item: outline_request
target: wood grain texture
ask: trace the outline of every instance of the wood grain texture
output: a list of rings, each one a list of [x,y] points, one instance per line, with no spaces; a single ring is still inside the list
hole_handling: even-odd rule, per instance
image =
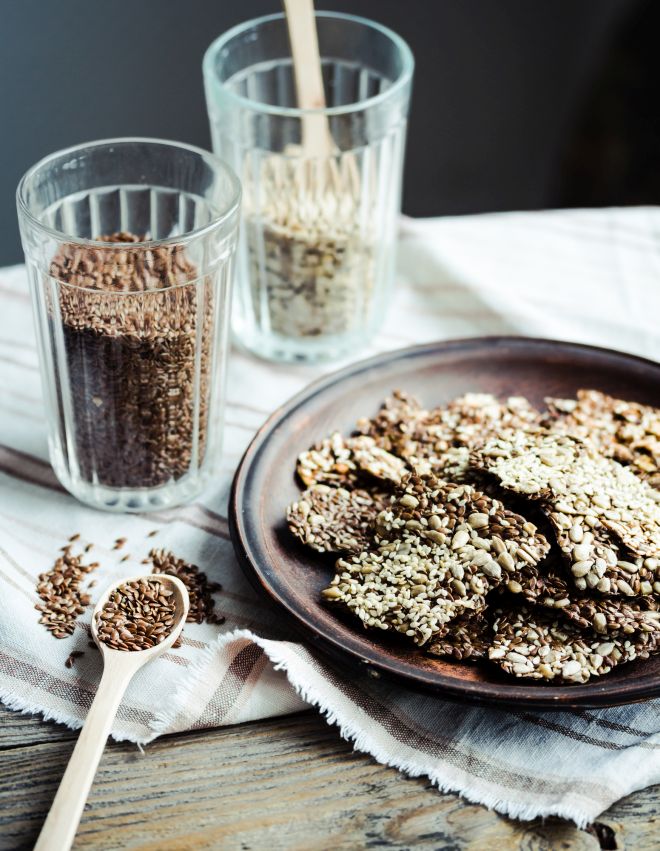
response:
[[[143,754],[132,744],[110,744],[104,754],[75,843],[75,849],[142,849],[146,851],[186,851],[190,849],[216,849],[317,851],[367,848],[444,849],[448,851],[554,851],[560,849],[595,851],[601,847],[595,830],[585,831],[556,819],[524,823],[513,821],[451,795],[441,795],[423,779],[410,779],[357,753],[313,712],[275,720],[160,739],[148,746]],[[76,734],[55,725],[0,709],[0,850],[31,849],[73,747]],[[625,798],[600,818],[600,834],[615,840],[617,849],[657,849],[660,787],[654,787]]]
[[[320,593],[333,576],[334,559],[314,554],[293,539],[284,522],[286,506],[301,493],[294,476],[297,455],[334,430],[350,434],[360,416],[374,414],[384,399],[397,387],[419,398],[425,406],[435,406],[467,392],[489,392],[501,397],[521,394],[541,408],[546,396],[571,397],[582,387],[598,389],[616,396],[660,406],[660,364],[622,353],[577,344],[513,337],[471,339],[431,344],[391,352],[362,361],[311,385],[273,414],[256,435],[236,472],[230,504],[230,526],[237,557],[253,584],[285,610],[302,636],[340,663],[466,701],[485,704],[501,703],[549,709],[571,706],[609,706],[660,695],[660,655],[616,668],[611,674],[585,684],[545,683],[508,677],[490,663],[468,665],[437,658],[377,630],[365,631],[355,619],[341,618],[341,612],[322,603]]]

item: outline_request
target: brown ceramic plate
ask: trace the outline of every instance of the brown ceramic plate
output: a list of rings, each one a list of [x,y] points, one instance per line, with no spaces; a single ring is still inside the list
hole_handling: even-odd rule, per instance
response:
[[[410,686],[434,691],[446,697],[487,704],[511,704],[539,708],[618,705],[660,695],[660,656],[622,666],[607,676],[581,686],[546,685],[509,678],[487,663],[468,665],[433,658],[383,635],[366,632],[360,625],[321,603],[319,593],[332,576],[332,558],[313,554],[297,544],[284,523],[285,506],[301,492],[294,478],[296,456],[333,429],[349,434],[358,417],[374,413],[386,396],[398,387],[417,396],[428,407],[469,391],[489,392],[498,395],[522,394],[541,407],[545,396],[572,396],[579,387],[595,388],[623,398],[660,406],[660,364],[608,350],[568,343],[520,338],[501,337],[460,340],[416,347],[384,354],[361,362],[314,383],[269,418],[250,445],[236,473],[231,499],[230,523],[233,542],[239,561],[252,582],[283,608],[304,638],[340,665],[361,667],[363,672],[397,679]]]

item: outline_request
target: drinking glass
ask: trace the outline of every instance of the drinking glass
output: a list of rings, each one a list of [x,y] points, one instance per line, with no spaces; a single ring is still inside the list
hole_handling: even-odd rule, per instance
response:
[[[122,511],[143,511],[176,505],[197,495],[211,475],[220,451],[233,256],[236,244],[240,186],[235,174],[211,153],[178,143],[136,138],[99,141],[56,152],[34,165],[21,180],[17,192],[18,214],[31,291],[47,420],[50,460],[60,481],[77,499],[97,507]]]
[[[347,15],[319,12],[316,19],[326,100],[325,109],[302,110],[296,106],[296,89],[285,15],[277,14],[250,21],[223,34],[207,50],[203,64],[206,98],[214,150],[234,167],[243,185],[243,224],[237,255],[237,291],[233,325],[235,339],[266,358],[288,361],[329,359],[360,349],[381,325],[394,273],[397,217],[399,213],[404,146],[413,67],[413,56],[404,41],[391,31],[371,21]],[[306,134],[313,122],[330,138],[325,150],[307,144]]]

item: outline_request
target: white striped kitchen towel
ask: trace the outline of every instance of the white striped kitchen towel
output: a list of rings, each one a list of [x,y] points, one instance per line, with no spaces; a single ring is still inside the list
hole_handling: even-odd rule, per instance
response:
[[[43,410],[24,267],[0,269],[0,688],[5,705],[79,727],[100,679],[98,654],[88,649],[89,610],[69,639],[56,641],[37,623],[35,577],[50,566],[59,547],[75,531],[96,545],[98,589],[124,574],[141,572],[140,561],[155,542],[196,563],[224,586],[217,605],[225,626],[187,625],[183,645],[138,674],[130,687],[114,727],[114,737],[144,743],[163,733],[250,721],[315,706],[358,748],[411,775],[428,776],[440,789],[454,791],[517,818],[558,814],[584,826],[622,795],[660,781],[660,717],[658,701],[607,710],[542,713],[463,707],[377,680],[341,678],[307,647],[295,642],[278,610],[255,595],[237,567],[228,534],[226,509],[231,477],[244,449],[267,414],[330,367],[275,366],[234,351],[230,368],[225,449],[221,479],[193,505],[148,516],[116,516],[84,508],[62,490],[48,465]],[[660,355],[660,210],[642,209],[512,214],[402,222],[398,284],[386,327],[365,354],[438,339],[486,334],[526,334],[600,344],[658,359]],[[70,670],[63,663],[73,649],[87,651]],[[129,540],[124,551],[111,549],[119,534]],[[129,551],[130,562],[118,562]]]

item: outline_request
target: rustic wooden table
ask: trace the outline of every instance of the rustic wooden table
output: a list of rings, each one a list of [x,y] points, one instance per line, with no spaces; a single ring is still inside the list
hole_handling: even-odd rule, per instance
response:
[[[506,819],[480,806],[470,805],[454,795],[441,795],[423,779],[409,779],[356,752],[315,713],[309,712],[270,721],[162,738],[149,745],[142,754],[134,745],[112,743],[104,754],[77,837],[76,849],[150,849],[156,851],[195,849],[282,849],[423,848],[480,851],[505,851],[509,849],[658,849],[660,840],[656,821],[660,813],[660,786],[636,793],[616,804],[588,831],[555,819],[523,823]],[[78,734],[59,725],[0,709],[0,849],[31,849]]]

